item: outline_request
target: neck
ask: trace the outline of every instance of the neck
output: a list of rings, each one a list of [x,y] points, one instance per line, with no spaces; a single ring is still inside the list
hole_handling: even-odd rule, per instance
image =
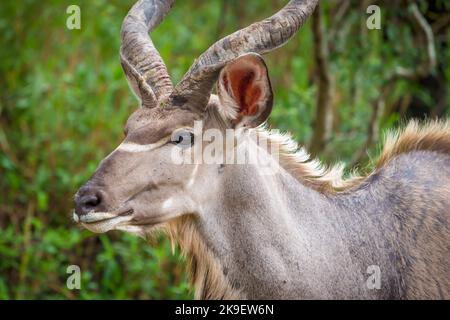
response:
[[[320,192],[302,183],[283,169],[272,175],[261,174],[258,166],[246,165],[231,165],[224,168],[215,197],[219,202],[207,201],[193,227],[205,253],[192,255],[197,271],[202,264],[205,271],[203,277],[197,278],[198,297],[220,298],[224,296],[258,299],[339,298],[372,298],[376,290],[367,290],[367,268],[372,265],[378,265],[383,268],[383,276],[396,280],[397,276],[390,271],[389,261],[377,249],[392,245],[392,241],[379,232],[387,227],[380,224],[390,221],[379,221],[368,216],[377,211],[377,201],[371,196],[375,189],[380,190],[376,183],[357,191],[333,195]],[[199,279],[207,285],[199,284]]]
[[[203,204],[197,218],[192,217],[185,221],[178,220],[173,228],[179,236],[178,240],[189,258],[191,280],[196,287],[196,298],[284,298],[288,299],[306,298],[365,297],[360,291],[366,280],[363,276],[367,268],[366,259],[356,262],[352,250],[364,243],[370,243],[375,232],[352,228],[355,216],[351,208],[356,201],[363,212],[370,202],[370,193],[359,192],[343,195],[331,194],[316,190],[310,184],[304,183],[282,167],[270,174],[258,165],[227,165],[221,169],[213,191],[209,186],[209,198],[199,202]],[[210,181],[196,181],[200,184],[211,185]],[[352,245],[354,237],[363,240]],[[337,286],[336,276],[341,280]]]
[[[205,208],[200,220],[199,231],[207,246],[216,257],[232,287],[243,292],[249,298],[269,297],[288,298],[310,295],[315,296],[313,291],[320,288],[311,282],[310,275],[320,268],[332,269],[330,258],[334,255],[332,241],[334,237],[327,239],[321,239],[322,234],[336,234],[335,226],[328,223],[328,217],[336,214],[332,201],[327,197],[316,191],[301,184],[284,170],[272,175],[260,175],[257,166],[230,166],[225,170],[221,189],[224,195],[217,195],[222,201]]]

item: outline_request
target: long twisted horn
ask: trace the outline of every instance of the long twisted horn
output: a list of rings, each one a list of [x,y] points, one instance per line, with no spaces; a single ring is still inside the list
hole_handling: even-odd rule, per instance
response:
[[[154,106],[156,101],[169,94],[173,91],[173,86],[164,63],[159,53],[150,38],[148,33],[158,26],[171,8],[173,4],[174,0],[139,0],[131,9],[123,21],[121,33],[121,42],[120,56],[123,69],[134,90],[141,97],[143,105],[149,105]]]
[[[173,100],[188,102],[197,112],[203,112],[209,100],[211,92],[219,72],[222,67],[228,62],[245,53],[253,52],[263,54],[271,51],[285,44],[299,29],[313,12],[318,0],[291,0],[287,5],[274,15],[262,21],[254,23],[247,27],[237,31],[216,42],[197,59],[182,79],[176,86],[172,95]]]

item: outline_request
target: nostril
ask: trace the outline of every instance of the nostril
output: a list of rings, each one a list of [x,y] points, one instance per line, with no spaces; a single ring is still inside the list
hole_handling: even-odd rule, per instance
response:
[[[90,195],[83,197],[82,202],[82,204],[86,207],[94,208],[95,207],[99,205],[101,201],[101,199],[100,195],[96,194],[97,195]]]
[[[105,200],[105,198],[102,190],[97,188],[89,187],[84,187],[80,189],[75,198],[75,213],[80,216],[83,215],[88,214],[89,212],[102,210]]]

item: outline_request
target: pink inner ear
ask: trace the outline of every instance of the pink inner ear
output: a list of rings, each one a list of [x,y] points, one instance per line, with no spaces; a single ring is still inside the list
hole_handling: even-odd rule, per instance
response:
[[[255,115],[258,111],[258,103],[261,97],[262,91],[260,85],[255,82],[255,72],[254,68],[241,68],[237,67],[235,68],[231,68],[222,78],[223,84],[227,91],[232,94],[233,97],[240,109],[240,115],[250,116]]]

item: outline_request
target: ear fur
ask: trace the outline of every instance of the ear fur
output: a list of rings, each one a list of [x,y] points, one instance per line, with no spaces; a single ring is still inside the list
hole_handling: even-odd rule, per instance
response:
[[[265,63],[261,56],[255,53],[250,53],[241,56],[229,63],[221,70],[217,84],[217,91],[221,104],[218,111],[226,118],[232,121],[234,127],[256,127],[266,121],[271,111],[273,103],[273,95],[267,68]]]

